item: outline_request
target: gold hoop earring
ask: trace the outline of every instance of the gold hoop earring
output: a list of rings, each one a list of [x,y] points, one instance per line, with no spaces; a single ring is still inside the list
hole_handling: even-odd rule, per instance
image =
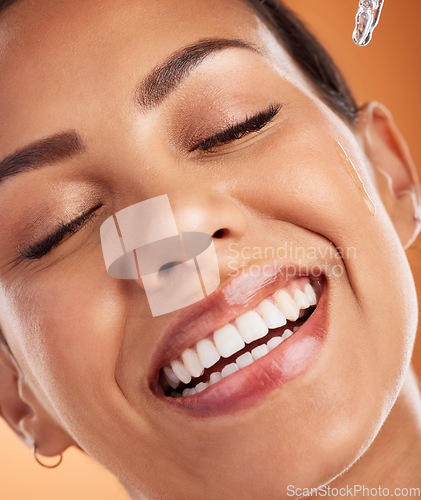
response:
[[[35,459],[38,463],[39,464],[45,468],[52,469],[58,467],[61,463],[63,459],[63,455],[61,453],[60,456],[57,463],[52,465],[48,465],[43,463],[38,457],[36,452],[37,448],[37,446],[35,442],[34,441],[33,448],[33,454]]]

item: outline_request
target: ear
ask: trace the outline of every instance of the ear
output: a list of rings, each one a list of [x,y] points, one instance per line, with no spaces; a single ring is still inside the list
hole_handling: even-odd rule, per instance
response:
[[[49,413],[38,400],[12,354],[4,344],[0,341],[0,414],[10,427],[25,444],[32,448],[35,441],[38,453],[45,456],[53,456],[61,454],[70,446],[76,444],[70,436]]]
[[[420,187],[416,170],[407,145],[396,125],[390,112],[381,104],[374,102],[370,102],[359,111],[357,128],[363,140],[367,156],[373,166],[375,179],[380,196],[404,248],[407,249],[413,242],[419,234],[421,221],[421,204]]]

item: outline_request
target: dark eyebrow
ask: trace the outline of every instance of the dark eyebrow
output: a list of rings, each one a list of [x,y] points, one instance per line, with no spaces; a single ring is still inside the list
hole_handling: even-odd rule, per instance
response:
[[[0,164],[0,182],[6,178],[28,170],[35,170],[43,166],[53,164],[72,157],[78,153],[83,152],[85,148],[78,134],[74,131],[69,131],[46,138],[28,145],[3,159]]]
[[[231,48],[243,48],[254,52],[259,53],[258,49],[252,45],[244,41],[236,39],[212,38],[207,38],[198,41],[179,50],[172,54],[149,74],[139,85],[136,95],[137,102],[143,108],[147,110],[161,103],[167,95],[171,93],[183,80],[189,73],[194,68],[204,60],[208,56],[218,51]]]
[[[240,48],[259,53],[259,49],[244,41],[235,39],[215,38],[206,38],[184,47],[176,51],[154,69],[145,77],[137,88],[136,99],[141,108],[148,110],[160,104],[188,75],[190,71],[202,62],[205,58],[214,53],[228,48]],[[4,158],[0,163],[0,181],[26,171],[33,170],[68,159],[84,151],[85,147],[79,135],[74,131],[67,131],[30,144]]]

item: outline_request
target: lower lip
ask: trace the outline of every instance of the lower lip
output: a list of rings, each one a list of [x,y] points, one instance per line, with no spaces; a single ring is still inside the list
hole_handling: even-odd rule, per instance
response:
[[[285,383],[293,380],[304,373],[318,357],[327,335],[327,282],[325,281],[318,305],[312,315],[292,336],[266,355],[248,366],[225,378],[197,394],[183,398],[174,398],[161,395],[156,395],[160,400],[174,409],[192,416],[204,417],[230,414],[236,411],[252,407],[275,389],[280,389]]]

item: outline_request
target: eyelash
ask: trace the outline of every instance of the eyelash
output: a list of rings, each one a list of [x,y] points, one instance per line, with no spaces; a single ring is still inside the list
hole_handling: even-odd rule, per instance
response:
[[[49,234],[45,239],[38,243],[30,244],[31,243],[26,243],[23,249],[18,248],[17,251],[22,258],[26,260],[38,260],[45,256],[55,247],[59,245],[67,234],[74,234],[96,215],[97,210],[103,206],[100,203],[88,212],[83,211],[79,217],[68,223],[59,223],[57,228],[54,232]]]
[[[280,104],[270,105],[268,109],[248,118],[242,122],[231,125],[224,130],[215,134],[191,149],[192,152],[199,149],[205,152],[211,152],[212,148],[218,145],[222,145],[239,139],[251,133],[260,131],[277,115],[281,108]],[[96,211],[101,208],[102,204],[96,206],[88,212],[83,211],[81,215],[76,219],[68,223],[59,223],[57,230],[50,234],[41,242],[32,244],[26,243],[23,249],[17,249],[19,255],[26,260],[38,260],[47,255],[52,249],[60,244],[66,235],[75,233],[96,215]]]
[[[200,150],[206,152],[211,152],[212,148],[216,146],[226,144],[239,139],[250,133],[259,131],[262,129],[277,115],[281,108],[281,104],[273,104],[268,109],[253,116],[240,123],[232,124],[224,130],[215,134],[209,138],[192,148],[191,151]]]

